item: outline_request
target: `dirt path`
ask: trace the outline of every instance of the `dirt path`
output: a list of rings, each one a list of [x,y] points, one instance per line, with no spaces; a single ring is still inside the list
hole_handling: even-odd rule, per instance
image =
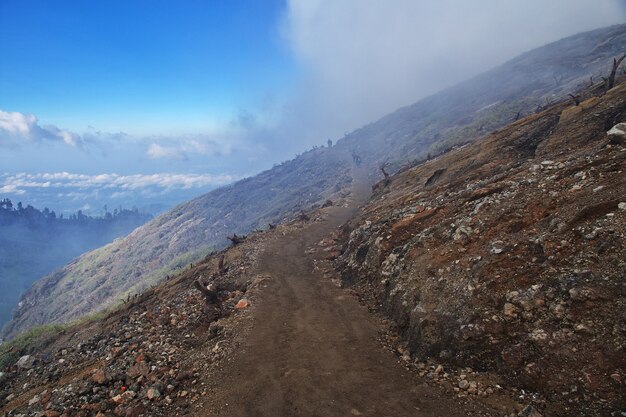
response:
[[[312,224],[307,229],[284,236],[267,247],[261,266],[261,272],[272,277],[255,306],[254,325],[244,345],[225,367],[214,398],[219,399],[219,409],[213,408],[210,415],[229,416],[431,416],[460,416],[485,414],[479,410],[469,410],[439,389],[421,383],[401,365],[392,353],[383,349],[377,339],[379,324],[354,298],[313,272],[313,262],[305,251],[350,217],[356,209],[350,208],[333,208],[324,222]]]

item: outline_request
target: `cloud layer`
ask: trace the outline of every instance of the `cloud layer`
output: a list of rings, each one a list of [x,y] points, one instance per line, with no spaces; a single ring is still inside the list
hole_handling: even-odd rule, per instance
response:
[[[12,175],[0,175],[0,192],[20,194],[30,189],[54,188],[59,189],[94,190],[141,191],[149,190],[166,192],[175,189],[187,189],[223,185],[234,181],[236,177],[229,175],[191,174],[151,174],[121,175],[113,173],[108,174],[90,175],[61,172],[56,173],[39,173],[35,174],[25,173],[20,173]]]

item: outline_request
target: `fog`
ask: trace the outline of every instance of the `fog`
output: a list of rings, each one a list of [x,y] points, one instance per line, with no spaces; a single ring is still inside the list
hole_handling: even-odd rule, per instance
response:
[[[530,0],[524,1],[482,0],[478,2],[459,0],[418,1],[412,0],[383,1],[379,0],[355,0],[351,1],[311,0],[307,1],[289,0],[281,27],[281,33],[305,74],[293,99],[284,106],[282,117],[274,133],[278,141],[290,143],[292,149],[338,137],[394,110],[493,67],[529,50],[579,32],[625,22],[626,2],[621,0]]]

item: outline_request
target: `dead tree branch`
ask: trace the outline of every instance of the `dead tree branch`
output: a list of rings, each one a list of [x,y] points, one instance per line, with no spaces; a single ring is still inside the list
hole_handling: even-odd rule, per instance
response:
[[[227,239],[231,241],[233,245],[234,246],[235,246],[245,241],[246,237],[245,235],[241,236],[239,236],[235,234],[232,235],[234,236],[227,236]]]
[[[212,305],[218,303],[218,291],[214,284],[207,284],[203,283],[199,278],[194,283],[195,288],[199,291],[205,296],[205,300],[208,305]]]
[[[608,85],[607,90],[609,90],[613,88],[615,84],[615,79],[617,71],[623,60],[626,59],[626,54],[622,55],[619,59],[614,57],[612,70],[608,80]]]
[[[567,94],[572,98],[572,99],[575,103],[576,106],[579,106],[580,104],[580,95]]]
[[[222,254],[219,260],[218,265],[218,273],[221,275],[223,275],[227,273],[229,268],[225,265],[225,256],[226,255]]]
[[[383,182],[383,187],[385,187],[391,183],[390,175],[387,172],[385,168],[389,165],[387,164],[389,163],[385,162],[380,166],[380,170],[384,177]]]

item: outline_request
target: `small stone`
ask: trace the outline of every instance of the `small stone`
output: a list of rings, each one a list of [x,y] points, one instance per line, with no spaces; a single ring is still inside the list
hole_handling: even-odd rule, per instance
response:
[[[29,406],[33,406],[33,405],[38,403],[40,400],[40,399],[39,395],[35,395],[29,402],[28,404]]]
[[[459,380],[458,387],[461,389],[465,390],[469,388],[470,384],[467,380],[464,379],[460,381]]]
[[[142,405],[136,405],[138,406],[128,408],[125,413],[125,417],[134,417],[145,416],[147,412],[146,406]]]
[[[130,378],[136,378],[140,376],[147,376],[150,371],[150,369],[146,363],[144,362],[131,366],[126,372],[127,374]]]
[[[612,128],[606,133],[609,139],[609,143],[616,145],[622,145],[626,143],[626,123],[619,123]]]
[[[545,330],[541,329],[536,329],[531,332],[530,337],[533,341],[538,342],[542,342],[548,339],[549,335],[548,334]]]
[[[246,299],[242,299],[238,301],[239,302],[235,305],[235,309],[239,310],[240,309],[244,309],[250,306],[250,301]]]
[[[600,191],[605,187],[603,186],[597,186],[599,187],[595,187],[592,191],[595,193]]]
[[[440,374],[442,371],[443,373],[443,367],[442,365],[438,365],[435,370],[435,373]]]
[[[209,331],[209,335],[214,336],[215,336],[220,333],[219,332],[223,330],[223,326],[219,324],[216,322],[212,322],[209,326],[208,333]]]
[[[516,306],[510,303],[505,303],[504,305],[503,312],[505,316],[514,318],[517,317],[517,314],[519,310]]]
[[[154,388],[149,388],[146,395],[149,400],[155,400],[161,397],[161,394],[158,389]]]
[[[495,246],[491,248],[490,252],[493,254],[501,254],[503,251],[503,249],[499,247],[495,247]]]
[[[23,369],[29,369],[34,365],[35,359],[30,355],[25,355],[21,357],[20,358],[16,364],[18,368]]]
[[[542,414],[537,411],[532,405],[527,405],[518,415],[518,417],[543,417]]]
[[[618,205],[618,209],[621,210],[626,210],[626,202],[620,202]]]
[[[99,385],[103,385],[107,382],[107,378],[105,373],[103,369],[98,369],[92,374],[91,379],[93,382]]]

